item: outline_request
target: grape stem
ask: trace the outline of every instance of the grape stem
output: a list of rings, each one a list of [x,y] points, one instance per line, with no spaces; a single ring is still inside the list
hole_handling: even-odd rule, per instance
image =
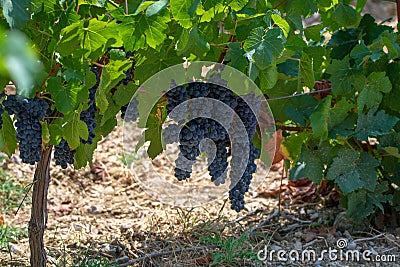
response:
[[[60,63],[57,63],[51,70],[49,74],[47,76],[43,82],[41,86],[42,89],[45,89],[47,80],[53,76],[57,71],[61,65]]]

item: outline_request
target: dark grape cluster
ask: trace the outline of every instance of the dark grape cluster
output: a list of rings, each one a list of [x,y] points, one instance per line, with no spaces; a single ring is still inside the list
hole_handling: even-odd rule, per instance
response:
[[[97,66],[91,66],[90,68],[92,72],[96,75],[96,83],[93,87],[89,89],[88,109],[82,111],[80,115],[80,119],[85,122],[88,128],[88,138],[87,140],[81,139],[81,143],[86,144],[92,144],[93,138],[95,138],[95,134],[94,129],[97,127],[95,119],[96,105],[95,100],[96,90],[99,85],[100,80],[100,76],[99,69]]]
[[[128,108],[129,104],[129,103],[121,107],[121,118],[126,122],[135,122],[139,116],[138,106],[138,102],[136,98],[135,98],[131,100],[130,104],[131,106],[129,110],[131,112],[127,113],[126,112]]]
[[[172,81],[171,88],[165,95],[168,102],[166,106],[167,114],[179,124],[164,129],[163,138],[168,144],[179,140],[179,154],[176,160],[175,175],[180,181],[191,177],[192,166],[200,152],[200,144],[205,138],[212,141],[213,147],[203,141],[201,150],[214,155],[208,158],[208,171],[215,185],[224,184],[227,176],[228,158],[231,154],[233,145],[238,145],[239,148],[246,146],[250,156],[244,160],[240,155],[232,158],[233,162],[241,160],[243,168],[238,172],[237,167],[229,176],[237,175],[237,179],[231,179],[231,185],[229,195],[231,203],[231,208],[239,212],[244,208],[244,194],[248,191],[252,176],[257,167],[254,162],[259,156],[260,152],[251,141],[254,135],[257,124],[257,110],[253,110],[249,107],[261,100],[253,95],[249,95],[244,100],[225,87],[215,84],[199,82],[192,82],[186,85],[177,86]],[[230,131],[236,131],[233,122],[233,112],[244,127],[243,134],[238,138],[231,140],[226,129]],[[180,129],[179,138],[175,138],[178,127]],[[207,101],[207,99],[213,99],[218,101]],[[218,121],[213,119],[218,117]]]
[[[34,164],[40,160],[40,154],[42,147],[42,128],[40,122],[43,118],[48,108],[48,103],[44,100],[39,98],[27,99],[20,99],[15,95],[9,95],[3,102],[5,110],[11,115],[15,115],[17,120],[15,124],[17,128],[17,135],[16,137],[19,142],[20,157],[24,163]]]
[[[55,146],[54,154],[55,162],[58,165],[62,167],[60,168],[66,169],[68,164],[73,164],[74,162],[74,156],[76,151],[75,150],[71,150],[66,140],[62,139],[59,144]]]
[[[129,113],[133,113],[131,114],[126,114],[126,112],[128,108],[129,103],[121,107],[120,112],[121,110],[121,118],[126,122],[136,121],[139,115],[138,112],[138,107],[137,109],[138,104],[137,99],[133,99],[131,102],[132,107],[130,110],[134,111]],[[134,59],[131,66],[128,70],[124,71],[125,77],[114,87],[117,88],[122,84],[126,86],[130,82],[134,80],[134,78],[135,60]],[[134,52],[128,50],[125,54],[126,59],[128,59],[134,56]]]

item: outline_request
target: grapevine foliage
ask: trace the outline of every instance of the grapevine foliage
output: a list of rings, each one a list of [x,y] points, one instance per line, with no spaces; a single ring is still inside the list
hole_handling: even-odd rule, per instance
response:
[[[0,0],[0,86],[4,87],[11,81],[17,86],[17,96],[2,96],[0,109],[1,121],[0,149],[9,155],[14,154],[18,142],[22,161],[33,164],[37,162],[42,147],[56,145],[58,162],[63,166],[74,158],[74,166],[79,169],[91,162],[98,141],[115,128],[119,111],[128,122],[136,120],[151,133],[149,155],[153,158],[162,151],[160,132],[164,117],[152,115],[148,124],[141,113],[140,103],[133,104],[138,112],[128,119],[125,114],[126,106],[138,87],[154,74],[170,66],[188,61],[208,60],[222,62],[247,74],[259,87],[267,98],[279,98],[269,102],[278,127],[283,129],[282,149],[293,165],[288,175],[291,180],[307,177],[317,183],[324,179],[330,180],[342,194],[342,203],[354,219],[360,220],[389,205],[400,210],[400,174],[399,170],[400,150],[400,47],[399,36],[393,27],[377,23],[371,15],[361,13],[366,1],[357,1],[355,8],[347,1],[323,1],[311,0],[299,1],[207,0],[191,1],[175,0],[145,1],[127,0],[128,5],[108,1]],[[236,207],[243,208],[243,189],[248,186],[254,167],[251,163],[246,169],[247,177],[230,195]],[[212,137],[216,142],[217,165],[224,167],[228,153],[222,131]],[[188,129],[194,133],[191,138],[201,137],[205,124],[214,129],[220,127],[209,120],[188,122]],[[226,105],[236,105],[236,111],[243,109],[243,117],[248,123],[249,140],[253,141],[254,122],[246,107],[227,100]],[[204,92],[200,85],[184,93],[178,92],[169,99],[200,97]],[[200,150],[183,143],[180,148],[185,157],[193,160]],[[319,13],[321,23],[304,27],[301,20],[315,13]],[[319,90],[322,83],[325,93],[286,98],[293,94]],[[178,163],[177,174],[182,180],[190,176],[190,169],[180,168]],[[166,112],[177,103],[160,101],[160,107]],[[224,168],[212,168],[211,176],[217,177]],[[252,147],[249,159],[257,158],[258,151]],[[60,151],[71,151],[60,158]],[[189,133],[181,133],[181,140]],[[45,115],[48,105],[51,112]]]

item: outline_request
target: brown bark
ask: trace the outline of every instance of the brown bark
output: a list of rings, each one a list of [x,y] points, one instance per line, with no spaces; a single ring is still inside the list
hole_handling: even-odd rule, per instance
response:
[[[52,147],[49,147],[42,151],[41,155],[41,159],[38,164],[35,171],[33,183],[32,201],[31,218],[29,224],[29,240],[31,257],[30,262],[31,266],[40,267],[46,267],[46,252],[44,246],[43,236],[47,220],[47,193],[50,180],[49,163],[50,163]]]

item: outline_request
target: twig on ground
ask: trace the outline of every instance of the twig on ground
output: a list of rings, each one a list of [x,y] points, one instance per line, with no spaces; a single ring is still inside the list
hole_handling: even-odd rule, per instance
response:
[[[359,242],[370,241],[378,238],[383,237],[386,235],[382,233],[379,234],[371,237],[363,238],[361,238],[351,241],[355,243]]]
[[[256,213],[262,210],[259,208],[257,208],[257,209],[249,211],[249,212],[242,216],[241,216],[235,220],[236,223]]]
[[[251,234],[252,233],[258,229],[262,227],[268,222],[272,219],[278,216],[279,214],[279,210],[275,210],[273,213],[260,223],[256,226],[252,227],[248,232]]]
[[[303,220],[295,217],[295,216],[287,214],[283,214],[283,216],[289,219],[300,223],[306,224],[310,224],[314,221],[307,220]]]
[[[287,226],[288,227],[284,227],[280,229],[280,232],[288,232],[300,227],[301,227],[303,226],[297,223],[295,223],[295,224]]]
[[[152,258],[156,257],[169,255],[177,253],[188,252],[200,250],[211,249],[216,248],[216,246],[214,245],[204,245],[206,246],[201,246],[189,248],[178,248],[174,250],[163,251],[150,253],[151,254],[147,254],[141,257],[128,262],[120,265],[117,266],[119,267],[124,267],[133,265],[141,261]]]

